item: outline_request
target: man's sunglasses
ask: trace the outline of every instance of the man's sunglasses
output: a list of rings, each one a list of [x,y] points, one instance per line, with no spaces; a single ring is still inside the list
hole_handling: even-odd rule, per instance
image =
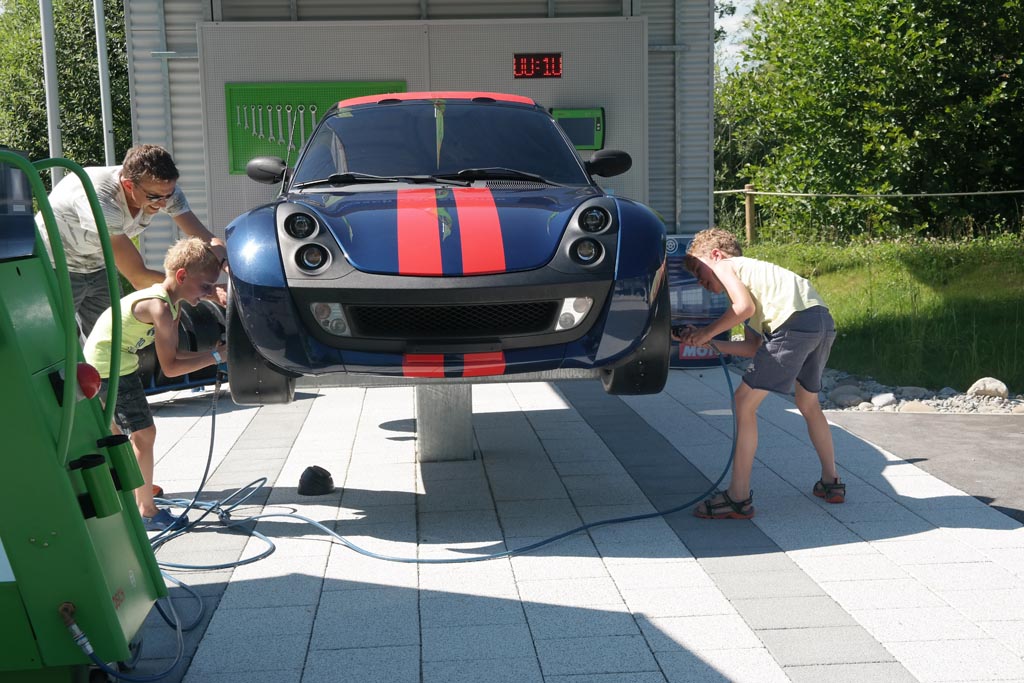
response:
[[[145,193],[146,199],[150,201],[163,201],[168,200],[174,196],[174,192],[164,195]]]

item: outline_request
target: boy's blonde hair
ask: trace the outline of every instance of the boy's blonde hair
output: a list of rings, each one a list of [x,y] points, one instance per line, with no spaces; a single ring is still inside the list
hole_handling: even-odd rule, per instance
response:
[[[726,230],[715,228],[709,228],[697,233],[689,244],[686,254],[698,257],[708,256],[713,249],[717,249],[730,256],[742,256],[742,248],[734,235]]]
[[[209,272],[220,269],[221,261],[206,242],[196,237],[190,237],[178,241],[170,247],[165,257],[164,264],[166,275],[172,275],[179,269],[184,268],[188,273],[192,274]]]

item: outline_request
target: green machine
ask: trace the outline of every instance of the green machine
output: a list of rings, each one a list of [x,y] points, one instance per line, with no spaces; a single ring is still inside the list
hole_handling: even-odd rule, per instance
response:
[[[110,434],[113,401],[104,411],[97,397],[98,373],[81,361],[66,260],[39,171],[59,165],[81,178],[97,220],[110,275],[110,291],[118,292],[112,254],[96,195],[84,170],[68,160],[53,159],[32,163],[10,150],[0,148],[0,423],[0,601],[0,683],[41,683],[89,680],[91,664],[129,660],[132,641],[156,600],[168,594],[134,500],[133,491],[143,480],[127,437]],[[33,195],[42,215],[53,250],[53,266],[34,225]]]

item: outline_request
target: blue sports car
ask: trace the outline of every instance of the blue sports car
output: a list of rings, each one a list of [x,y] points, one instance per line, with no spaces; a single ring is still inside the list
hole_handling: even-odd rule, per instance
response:
[[[341,101],[323,117],[291,168],[279,157],[259,157],[248,162],[247,174],[256,181],[283,185],[278,199],[241,215],[226,228],[231,280],[227,313],[228,370],[233,400],[244,405],[292,401],[296,376],[335,373],[403,377],[415,382],[477,382],[521,379],[600,378],[609,394],[647,394],[662,391],[669,367],[671,315],[665,269],[666,226],[648,206],[604,192],[592,178],[627,172],[632,162],[624,151],[601,150],[584,162],[549,112],[527,97],[494,93],[425,92],[368,96]]]

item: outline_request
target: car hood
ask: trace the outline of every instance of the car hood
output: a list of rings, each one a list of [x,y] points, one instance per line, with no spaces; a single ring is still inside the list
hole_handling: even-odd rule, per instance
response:
[[[528,270],[541,267],[552,259],[573,211],[586,199],[601,195],[594,187],[539,187],[511,190],[480,187],[414,187],[377,191],[367,188],[344,192],[292,195],[289,201],[305,205],[317,213],[337,239],[351,265],[364,272],[416,276],[450,276],[479,275]]]

